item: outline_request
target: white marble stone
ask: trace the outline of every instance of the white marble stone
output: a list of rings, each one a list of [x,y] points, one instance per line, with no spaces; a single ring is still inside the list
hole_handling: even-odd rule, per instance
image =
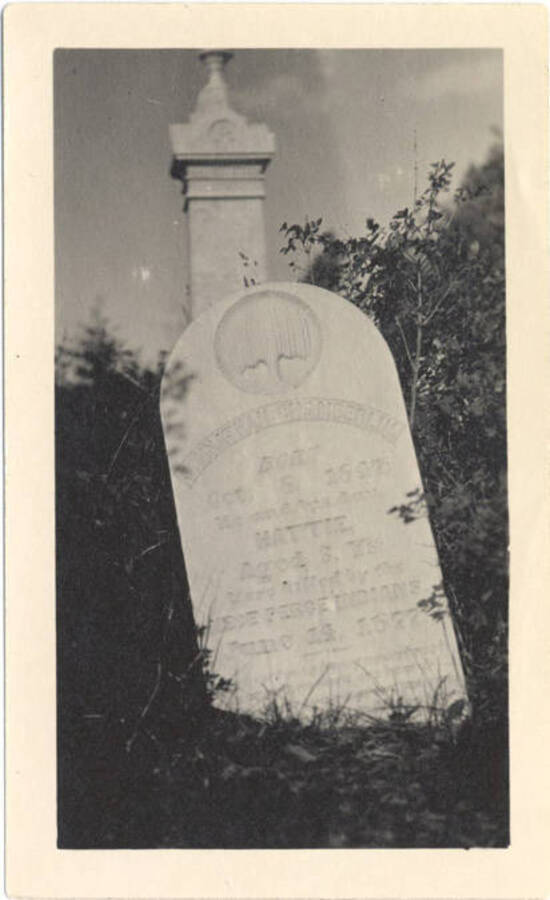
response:
[[[234,690],[216,702],[258,715],[274,697],[300,715],[339,706],[378,715],[387,713],[388,699],[418,706],[421,717],[439,689],[441,703],[464,697],[463,677],[451,619],[436,622],[416,605],[442,580],[428,519],[406,525],[388,510],[421,484],[396,369],[389,349],[373,324],[349,302],[320,288],[295,284],[269,284],[220,299],[186,328],[169,361],[163,384],[161,409],[196,623],[207,628],[213,671],[233,681]]]

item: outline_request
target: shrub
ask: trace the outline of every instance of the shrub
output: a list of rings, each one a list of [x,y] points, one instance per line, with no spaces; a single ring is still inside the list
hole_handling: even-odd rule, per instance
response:
[[[431,166],[427,188],[411,208],[399,209],[385,229],[369,218],[363,235],[342,241],[322,229],[322,219],[307,220],[303,226],[283,224],[284,243],[281,252],[291,257],[291,265],[300,278],[339,292],[373,319],[388,343],[397,365],[424,484],[424,493],[397,499],[394,510],[406,522],[428,510],[441,561],[444,583],[420,603],[430,615],[439,615],[444,587],[453,614],[475,714],[486,718],[506,719],[507,685],[508,555],[505,348],[505,305],[502,154],[497,147],[481,169],[472,168],[450,204],[444,202],[450,187],[453,164],[443,160]]]

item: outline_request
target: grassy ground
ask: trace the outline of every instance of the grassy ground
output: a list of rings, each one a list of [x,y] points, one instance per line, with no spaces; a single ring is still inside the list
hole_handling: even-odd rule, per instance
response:
[[[508,844],[505,735],[492,730],[476,731],[468,720],[457,729],[444,722],[420,726],[397,716],[388,722],[316,721],[306,726],[289,717],[271,715],[264,722],[211,709],[178,725],[153,715],[129,736],[123,721],[85,719],[65,737],[60,776],[60,846],[117,848],[178,847],[192,848],[501,847]]]

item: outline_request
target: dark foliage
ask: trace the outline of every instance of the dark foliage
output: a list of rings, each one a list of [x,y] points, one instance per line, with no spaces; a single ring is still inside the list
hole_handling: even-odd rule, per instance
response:
[[[397,211],[386,230],[369,218],[364,235],[341,242],[321,230],[322,220],[306,221],[305,226],[283,224],[286,242],[281,251],[292,256],[294,271],[301,269],[301,278],[340,292],[374,320],[389,345],[398,368],[425,489],[396,500],[395,512],[406,522],[428,511],[442,564],[445,593],[449,599],[463,657],[474,716],[488,728],[506,729],[507,697],[508,545],[505,348],[504,210],[504,172],[502,147],[495,145],[483,167],[471,167],[451,206],[446,201],[453,165],[442,161],[431,166],[427,189],[411,208]],[[434,585],[433,593],[421,603],[430,615],[441,616],[443,585]]]
[[[368,727],[345,725],[325,729],[285,719],[263,723],[212,709],[192,735],[184,729],[177,743],[152,742],[142,733],[129,756],[124,754],[120,732],[109,738],[120,754],[105,762],[101,752],[107,738],[100,728],[84,748],[85,785],[71,799],[65,826],[65,845],[75,848],[104,847],[266,848],[421,847],[499,847],[508,845],[506,797],[501,790],[501,774],[495,769],[490,746],[476,747],[465,732],[456,737],[448,728],[395,722],[372,724]]]
[[[170,739],[185,720],[187,728],[204,702],[203,657],[199,652],[187,593],[186,577],[177,528],[159,414],[159,373],[143,368],[109,333],[98,315],[75,350],[60,349],[57,361],[58,381],[56,386],[57,596],[60,809],[67,810],[81,801],[75,786],[85,782],[79,770],[88,740],[100,732],[104,737],[93,765],[107,772],[112,764],[109,753],[134,742],[137,733],[154,725],[154,739]]]

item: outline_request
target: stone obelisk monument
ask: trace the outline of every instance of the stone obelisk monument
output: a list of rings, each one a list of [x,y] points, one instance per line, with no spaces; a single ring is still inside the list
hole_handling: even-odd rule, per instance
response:
[[[188,227],[191,307],[190,312],[193,319],[217,300],[243,287],[245,274],[249,272],[257,283],[264,281],[266,274],[265,234],[263,212],[265,171],[274,154],[274,137],[265,125],[250,123],[230,107],[223,71],[232,54],[223,50],[206,50],[199,55],[207,70],[208,81],[199,94],[195,110],[187,123],[170,125],[170,132],[173,155],[172,174],[183,182]],[[249,260],[248,270],[244,265],[245,258]]]

